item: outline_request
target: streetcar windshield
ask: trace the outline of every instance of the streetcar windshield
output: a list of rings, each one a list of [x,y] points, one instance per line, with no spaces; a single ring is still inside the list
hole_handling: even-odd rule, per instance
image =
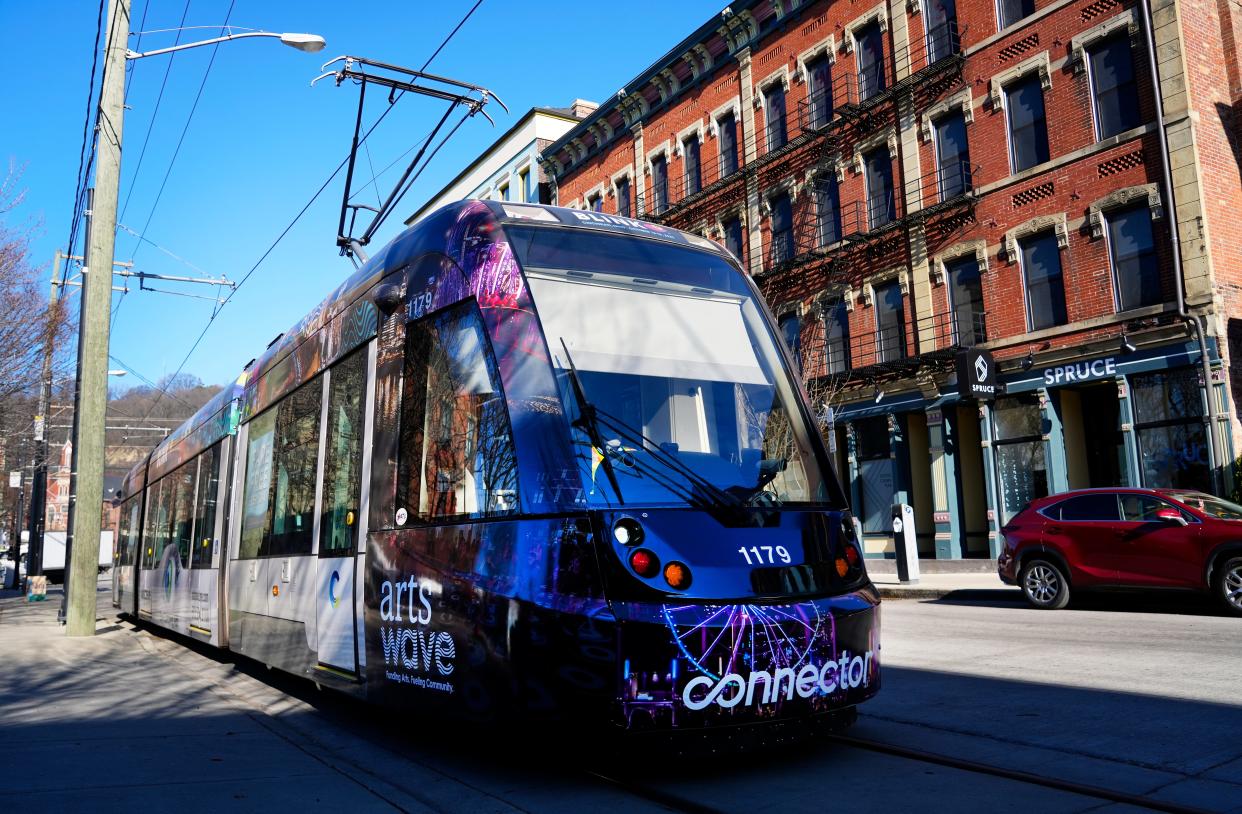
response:
[[[681,505],[708,502],[745,506],[825,502],[829,493],[811,447],[809,428],[796,406],[797,393],[748,285],[737,270],[715,254],[651,240],[561,229],[508,227],[509,239],[528,281],[558,377],[589,504]]]

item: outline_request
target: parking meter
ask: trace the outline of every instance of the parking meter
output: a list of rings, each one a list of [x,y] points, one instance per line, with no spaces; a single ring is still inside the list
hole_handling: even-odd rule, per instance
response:
[[[901,583],[914,584],[919,582],[919,568],[917,544],[913,508],[906,504],[893,504],[891,508],[892,530],[895,547],[898,579]]]

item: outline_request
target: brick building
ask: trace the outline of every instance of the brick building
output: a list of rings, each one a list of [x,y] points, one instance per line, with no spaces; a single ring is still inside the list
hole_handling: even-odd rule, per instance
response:
[[[542,153],[564,205],[653,220],[719,239],[737,255],[759,285],[800,362],[814,404],[834,406],[835,424],[827,428],[873,556],[886,551],[889,503],[912,503],[923,557],[996,557],[1001,524],[1033,496],[1073,488],[1110,485],[1191,486],[1229,494],[1239,426],[1233,412],[1242,380],[1227,377],[1242,318],[1242,192],[1234,102],[1242,93],[1235,42],[1242,25],[1234,4],[1180,0],[899,0],[877,3],[737,0],[685,39]],[[966,348],[987,350],[1001,386],[994,399],[964,398],[954,363]]]

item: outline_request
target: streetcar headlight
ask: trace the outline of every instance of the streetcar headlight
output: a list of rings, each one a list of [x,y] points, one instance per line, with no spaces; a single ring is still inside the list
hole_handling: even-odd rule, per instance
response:
[[[644,549],[636,549],[631,554],[629,559],[630,565],[637,574],[643,577],[653,577],[659,570],[659,562],[658,558],[654,553]]]
[[[624,517],[616,521],[613,527],[614,539],[623,546],[635,546],[640,544],[645,536],[642,526],[635,519]]]
[[[667,583],[675,590],[686,590],[690,586],[692,578],[689,568],[683,563],[672,561],[667,564],[664,569],[664,577]]]

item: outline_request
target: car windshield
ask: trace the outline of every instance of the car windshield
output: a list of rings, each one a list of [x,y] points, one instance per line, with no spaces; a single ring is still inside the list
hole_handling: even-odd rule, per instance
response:
[[[1232,502],[1201,492],[1170,492],[1169,496],[1212,517],[1228,520],[1242,520],[1242,506]]]
[[[829,493],[811,447],[810,430],[797,407],[797,388],[789,378],[761,310],[740,273],[716,254],[642,238],[616,237],[582,230],[508,227],[507,232],[525,274],[553,360],[567,414],[574,417],[573,438],[589,504],[697,505],[705,502],[743,506],[825,502]]]

